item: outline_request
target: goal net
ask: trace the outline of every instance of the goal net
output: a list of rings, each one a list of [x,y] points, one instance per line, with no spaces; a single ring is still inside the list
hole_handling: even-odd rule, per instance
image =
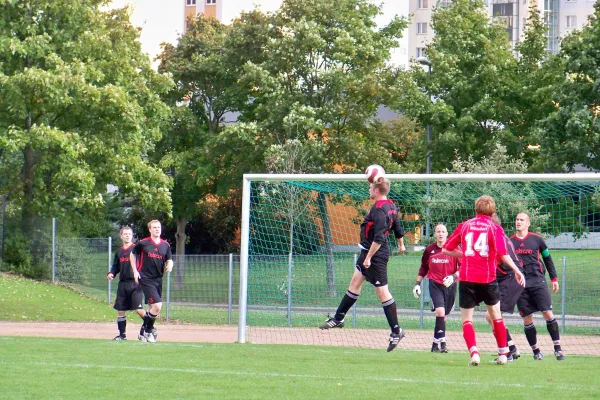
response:
[[[244,182],[240,284],[240,310],[238,338],[240,342],[328,345],[386,348],[389,329],[382,307],[372,286],[366,281],[357,303],[347,314],[344,328],[321,331],[318,327],[335,312],[348,287],[358,253],[359,225],[372,203],[369,199],[368,184],[363,175],[245,175]],[[581,174],[472,175],[389,175],[391,190],[389,196],[398,206],[406,233],[407,253],[397,254],[396,240],[390,235],[391,256],[388,266],[389,288],[397,303],[400,326],[408,332],[400,347],[425,350],[431,349],[435,319],[426,281],[422,286],[424,292],[419,301],[413,297],[412,290],[419,269],[423,248],[433,242],[433,227],[439,223],[445,224],[450,234],[459,223],[474,216],[474,200],[484,194],[493,196],[506,234],[513,235],[516,214],[526,211],[531,217],[531,231],[538,233],[546,240],[557,270],[560,290],[552,295],[554,313],[560,327],[563,346],[568,353],[600,354],[600,272],[597,261],[600,257],[600,174]],[[448,345],[451,350],[465,351],[457,297],[455,308],[448,316],[446,325]],[[479,347],[484,351],[496,351],[495,340],[484,318],[485,307],[477,307],[474,319]],[[515,314],[505,314],[505,321],[522,353],[530,350],[524,335],[522,320],[515,309]],[[535,314],[540,348],[552,351],[552,344],[540,312]]]

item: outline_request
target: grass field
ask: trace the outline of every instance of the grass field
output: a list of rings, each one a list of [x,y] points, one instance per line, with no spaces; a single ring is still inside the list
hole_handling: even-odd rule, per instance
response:
[[[309,399],[316,398],[349,399],[384,398],[429,399],[439,396],[446,398],[507,399],[588,399],[600,397],[600,384],[597,379],[597,371],[600,367],[600,358],[571,356],[561,363],[549,357],[540,362],[524,357],[503,367],[492,364],[492,355],[484,355],[482,366],[468,367],[465,352],[435,355],[431,353],[399,350],[387,354],[384,350],[352,349],[340,347],[325,347],[270,345],[235,345],[165,343],[147,344],[135,341],[122,342],[90,340],[1,337],[0,379],[3,399],[184,399]]]

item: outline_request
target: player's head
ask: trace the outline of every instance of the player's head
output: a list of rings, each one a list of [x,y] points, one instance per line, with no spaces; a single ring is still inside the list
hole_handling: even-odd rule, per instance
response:
[[[500,225],[501,225],[501,219],[497,213],[494,213],[492,216],[492,220],[495,224]]]
[[[496,210],[495,200],[490,196],[484,195],[480,197],[475,201],[475,210],[476,214],[486,215],[491,217],[495,212]]]
[[[441,243],[445,242],[448,236],[448,232],[446,226],[442,224],[439,224],[435,226],[434,230],[434,234],[436,238],[437,242]]]
[[[530,226],[530,217],[525,213],[519,213],[516,218],[515,223],[515,227],[517,231],[522,232],[526,232]]]
[[[132,241],[133,236],[133,232],[131,228],[127,226],[125,226],[120,229],[120,236],[121,240],[125,243],[131,243]]]
[[[161,225],[160,221],[156,220],[151,220],[148,224],[148,228],[150,233],[153,238],[157,238],[160,237],[161,233]]]
[[[372,200],[378,197],[388,196],[387,195],[390,190],[390,182],[386,179],[385,178],[380,181],[376,182],[370,184],[370,197]]]

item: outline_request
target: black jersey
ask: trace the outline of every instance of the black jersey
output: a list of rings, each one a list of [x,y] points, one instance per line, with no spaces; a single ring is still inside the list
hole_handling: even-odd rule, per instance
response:
[[[146,238],[139,241],[134,247],[133,252],[137,257],[137,269],[140,273],[143,279],[149,279],[162,277],[164,272],[164,266],[167,260],[172,260],[172,255],[169,243],[161,239],[157,243],[152,240],[152,238]]]
[[[523,264],[521,260],[518,256],[516,252],[515,248],[512,242],[508,237],[509,236],[504,235],[504,239],[505,241],[508,254],[512,260],[519,269],[523,274]],[[497,269],[496,273],[498,281],[506,277],[510,274],[514,273],[512,269],[499,258],[497,260]]]
[[[539,235],[529,232],[524,238],[520,238],[515,235],[511,236],[511,241],[514,246],[517,255],[521,259],[526,280],[526,286],[531,287],[543,284],[546,285],[545,274],[547,267],[550,278],[554,280],[558,279],[554,264],[550,256],[544,258],[544,264],[540,259],[540,254],[547,249],[546,243]]]
[[[389,232],[393,230],[396,240],[404,236],[404,229],[402,224],[398,217],[398,211],[396,206],[390,199],[376,201],[364,218],[360,226],[360,246],[364,249],[368,250],[373,242],[381,245],[380,251],[383,253],[389,253],[388,238]]]
[[[127,247],[122,247],[117,250],[115,254],[112,266],[110,271],[115,277],[119,274],[119,279],[122,281],[133,281],[134,279],[130,261],[130,254],[134,247],[134,244],[131,244]]]

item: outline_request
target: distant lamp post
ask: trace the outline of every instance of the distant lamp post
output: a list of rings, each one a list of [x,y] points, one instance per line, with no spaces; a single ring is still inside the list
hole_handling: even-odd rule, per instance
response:
[[[431,152],[430,148],[431,138],[431,126],[429,123],[426,128],[427,132],[427,138],[428,148],[426,162],[426,173],[429,174],[431,173]],[[416,61],[420,64],[428,67],[428,73],[431,78],[432,65],[431,61],[425,57],[418,57]],[[425,235],[428,239],[430,236],[430,218],[429,207],[427,207],[427,214]],[[428,180],[426,183],[427,197],[427,201],[429,201],[430,189],[430,183]]]

